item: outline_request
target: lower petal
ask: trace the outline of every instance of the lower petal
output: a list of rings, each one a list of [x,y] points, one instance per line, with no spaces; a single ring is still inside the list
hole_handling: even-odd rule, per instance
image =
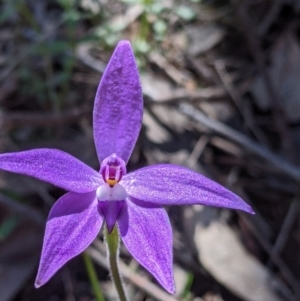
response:
[[[116,221],[120,214],[124,206],[124,201],[99,201],[98,203],[98,207],[101,214],[102,214],[107,226],[108,231],[110,234],[115,225]]]
[[[166,212],[163,208],[153,208],[142,207],[135,204],[128,200],[124,209],[118,221],[121,236],[124,243],[128,250],[137,261],[152,274],[163,287],[170,293],[174,294],[175,288],[172,267],[173,256],[172,251],[172,230],[168,216]]]
[[[47,221],[41,258],[37,277],[34,286],[39,287],[44,284],[68,261],[86,249],[96,237],[99,232],[102,225],[102,219],[97,209],[97,202],[95,192],[85,193],[82,194],[70,192],[61,197],[54,205],[51,210]]]

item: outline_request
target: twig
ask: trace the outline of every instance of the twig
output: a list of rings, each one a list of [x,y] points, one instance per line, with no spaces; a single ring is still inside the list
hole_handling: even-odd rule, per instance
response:
[[[295,299],[293,300],[300,300],[300,289],[298,280],[295,278],[293,274],[289,268],[281,258],[281,257],[276,254],[277,253],[272,253],[272,247],[270,243],[262,237],[261,236],[257,230],[255,229],[250,221],[242,215],[240,217],[242,218],[244,222],[247,226],[252,232],[259,242],[263,248],[269,255],[272,260],[275,264],[280,270],[282,274],[293,289],[295,294]]]
[[[282,2],[284,1],[280,0],[275,0],[272,5],[272,6],[265,17],[264,18],[262,22],[259,26],[258,28],[258,32],[260,36],[264,36],[267,32],[274,21],[277,17],[283,4]]]
[[[275,92],[274,87],[266,68],[264,59],[264,55],[258,43],[258,40],[256,34],[253,30],[254,26],[247,13],[247,10],[244,2],[240,2],[236,0],[231,0],[235,5],[237,9],[237,14],[239,18],[241,24],[251,52],[254,59],[256,63],[258,70],[262,76],[263,81],[265,85],[269,98],[269,100],[272,105],[272,110],[274,122],[281,140],[282,146],[284,150],[287,157],[293,159],[290,161],[295,161],[295,153],[291,136],[287,126],[287,122],[285,116],[285,114],[279,101],[278,95]]]
[[[202,59],[193,57],[193,56],[187,54],[186,57],[186,59],[188,63],[190,68],[191,68],[200,76],[206,80],[206,82],[212,83],[218,85],[220,84],[220,82],[213,71],[204,63]]]
[[[55,113],[33,112],[28,113],[24,112],[4,113],[0,114],[0,123],[2,128],[7,128],[9,129],[26,126],[38,127],[45,126],[61,126],[62,124],[66,124],[71,123],[86,115],[90,115],[93,109],[86,105],[83,106],[71,109],[65,112]]]
[[[288,212],[285,217],[283,224],[274,244],[272,249],[271,254],[280,254],[285,244],[292,227],[298,215],[299,209],[299,202],[296,198],[291,204],[289,208]]]
[[[194,147],[192,151],[186,160],[186,165],[189,166],[193,166],[199,159],[209,141],[209,137],[206,135],[201,135]]]
[[[238,158],[242,157],[243,155],[243,151],[241,147],[233,143],[233,142],[218,136],[214,136],[210,138],[209,143],[214,146],[229,154],[230,154]]]
[[[91,43],[83,43],[78,46],[77,47],[75,51],[75,56],[86,65],[95,70],[101,73],[103,73],[105,69],[106,65],[106,64],[90,55],[90,51],[95,45]]]
[[[164,56],[158,52],[151,52],[148,57],[151,62],[155,64],[159,67],[175,82],[179,85],[181,86],[186,84],[187,82],[191,80],[190,76],[188,74],[178,70],[171,64],[170,64]]]
[[[206,116],[190,104],[183,103],[179,105],[179,110],[186,115],[192,118],[198,122],[204,125],[215,132],[223,136],[240,145],[248,151],[262,158],[273,165],[275,167],[282,172],[300,182],[300,168],[296,167],[289,162],[279,157],[269,150],[256,143],[256,142],[240,133],[234,130],[222,123],[216,120],[214,120]]]
[[[230,75],[226,72],[226,70],[225,66],[223,62],[217,59],[214,63],[215,68],[224,86],[234,103],[234,104],[243,118],[247,126],[252,132],[258,140],[260,142],[265,146],[269,148],[269,144],[265,136],[259,127],[256,126],[243,109],[240,104],[240,96],[238,92],[234,88]]]
[[[171,95],[166,98],[153,99],[146,95],[147,99],[145,100],[149,103],[162,104],[170,104],[187,98],[192,101],[202,99],[208,99],[210,100],[223,98],[227,96],[227,92],[224,88],[216,87],[207,87],[209,88],[204,88],[191,91],[188,91],[188,90],[184,88],[180,88],[174,89],[174,90]]]
[[[119,267],[121,272],[123,276],[131,282],[149,295],[159,300],[164,301],[178,301],[174,296],[169,295],[145,278],[132,271],[126,264],[119,260]],[[105,255],[101,254],[99,250],[95,249],[94,247],[90,247],[86,251],[98,264],[107,269],[108,269],[108,262]]]
[[[108,26],[111,28],[117,28],[121,31],[122,30],[124,30],[138,18],[142,15],[144,11],[144,6],[140,3],[138,3],[131,6],[129,6],[126,12],[116,16],[110,21]]]

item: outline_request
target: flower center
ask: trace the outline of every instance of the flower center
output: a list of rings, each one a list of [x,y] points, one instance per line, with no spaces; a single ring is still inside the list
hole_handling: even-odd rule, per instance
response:
[[[102,176],[104,181],[111,187],[113,187],[121,180],[122,176],[126,174],[126,166],[124,161],[119,157],[115,154],[111,155],[102,161],[100,169],[100,173]]]
[[[98,201],[122,201],[126,200],[127,193],[126,192],[125,188],[121,185],[117,183],[112,187],[108,184],[104,183],[106,184],[101,185],[96,191],[96,194]]]
[[[110,155],[110,156],[103,160],[100,167],[100,173],[102,176],[105,183],[103,185],[99,186],[96,192],[97,199],[100,201],[122,201],[126,200],[127,193],[124,187],[118,183],[122,178],[122,176],[126,174],[126,166],[124,161],[119,157],[115,154]]]

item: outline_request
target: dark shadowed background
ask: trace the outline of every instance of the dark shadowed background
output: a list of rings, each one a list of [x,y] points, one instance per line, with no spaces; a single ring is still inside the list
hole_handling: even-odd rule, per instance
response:
[[[94,97],[98,83],[115,46],[120,39],[130,40],[138,62],[144,94],[145,107],[142,131],[128,166],[129,171],[142,166],[164,162],[183,165],[202,173],[232,190],[254,207],[255,217],[236,211],[197,206],[167,208],[173,226],[174,240],[174,268],[177,290],[175,297],[167,296],[160,287],[130,256],[125,248],[121,246],[122,269],[131,300],[234,301],[300,301],[300,225],[299,221],[300,141],[300,4],[298,0],[100,0],[0,0],[0,153],[42,147],[51,147],[67,151],[96,169],[100,168],[93,143],[92,126],[92,113]],[[52,204],[65,192],[50,185],[22,176],[0,172],[0,301],[90,301],[95,299],[82,256],[73,259],[54,276],[48,284],[37,290],[33,286],[38,264],[46,219]],[[101,235],[89,250],[97,272],[99,283],[107,300],[116,300],[116,294],[106,268],[105,248]]]

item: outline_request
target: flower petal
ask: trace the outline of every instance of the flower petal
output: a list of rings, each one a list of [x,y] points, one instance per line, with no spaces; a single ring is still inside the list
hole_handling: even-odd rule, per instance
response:
[[[120,183],[131,197],[148,202],[163,205],[178,205],[197,204],[243,210],[249,213],[254,213],[250,206],[235,194],[213,181],[207,178],[202,175],[183,167],[173,165],[163,164],[143,168],[135,171],[124,176]]]
[[[109,200],[111,201],[99,201],[98,204],[98,208],[101,214],[102,214],[107,226],[108,232],[111,233],[120,214],[124,206],[124,201],[115,201]]]
[[[172,262],[173,258],[172,251],[172,230],[168,216],[163,208],[147,208],[136,205],[129,200],[126,202],[127,208],[124,205],[124,209],[118,221],[121,236],[124,243],[128,250],[137,261],[151,273],[168,292],[174,294],[175,292],[175,287],[172,268]]]
[[[0,169],[16,173],[27,175],[48,182],[64,189],[79,193],[83,193],[95,190],[103,183],[102,177],[94,170],[76,158],[62,151],[53,149],[35,149],[33,150],[1,154],[0,157]]]
[[[102,219],[97,209],[97,204],[95,192],[81,194],[70,192],[61,197],[54,205],[51,210],[47,221],[42,252],[38,273],[35,283],[36,288],[44,284],[68,261],[86,249],[96,237],[99,232],[102,225]]]
[[[133,52],[128,41],[121,41],[117,46],[108,64],[100,82],[95,99],[93,118],[94,139],[98,156],[100,162],[113,153],[115,153],[123,159],[127,163],[131,154],[137,139],[141,126],[143,111],[143,103],[141,86],[138,72]]]

